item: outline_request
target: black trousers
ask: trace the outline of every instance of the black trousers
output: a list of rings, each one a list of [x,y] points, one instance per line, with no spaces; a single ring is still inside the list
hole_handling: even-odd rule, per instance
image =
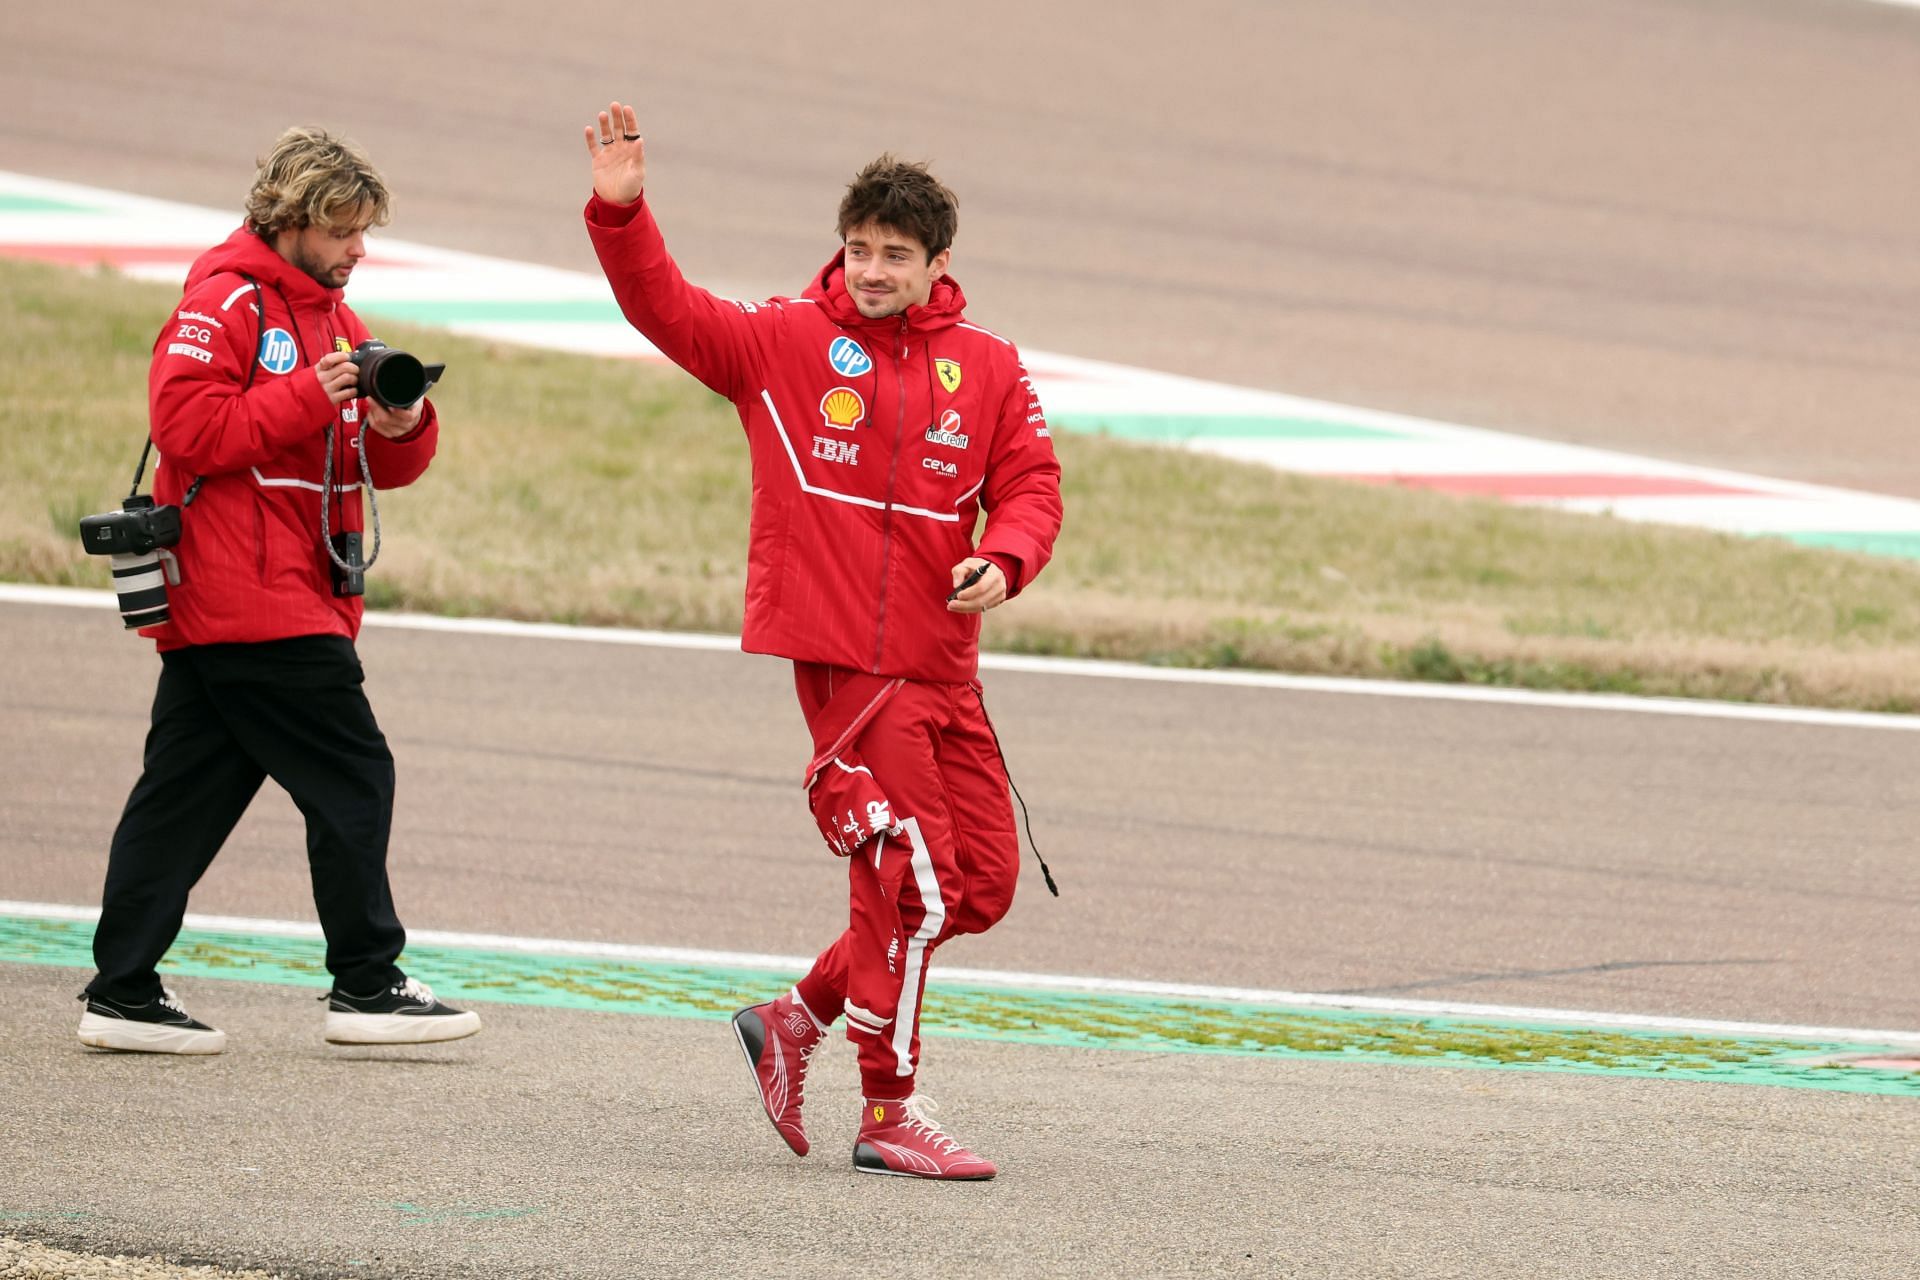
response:
[[[386,867],[394,792],[393,759],[362,688],[363,670],[351,642],[339,636],[310,636],[263,643],[195,646],[164,653],[141,776],[133,788],[113,839],[93,953],[98,971],[88,991],[138,1003],[160,994],[156,966],[178,935],[192,890],[268,776],[289,792],[305,819],[314,899],[327,944],[326,963],[339,989],[364,995],[402,978],[396,965],[406,937],[394,909]]]

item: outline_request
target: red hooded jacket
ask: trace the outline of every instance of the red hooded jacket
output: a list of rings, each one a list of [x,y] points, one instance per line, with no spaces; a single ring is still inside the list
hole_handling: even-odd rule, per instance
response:
[[[264,641],[324,633],[356,638],[364,609],[361,598],[332,596],[330,562],[321,542],[321,488],[326,424],[334,422],[336,494],[328,519],[331,533],[364,528],[357,448],[366,401],[332,405],[312,369],[341,340],[354,347],[369,334],[341,297],[341,290],[325,288],[244,227],[195,260],[181,302],[156,339],[149,378],[150,432],[161,458],[153,483],[156,502],[179,503],[197,476],[205,482],[182,516],[182,537],[175,549],[182,581],[168,587],[171,622],[142,630],[164,651],[189,645]],[[376,491],[407,485],[423,473],[437,448],[438,418],[429,401],[417,429],[397,441],[367,431],[367,460]],[[257,281],[265,316],[256,313],[256,293],[244,276]]]
[[[1025,587],[1047,563],[1062,520],[1059,466],[1038,400],[1013,344],[964,319],[965,296],[951,276],[935,281],[929,303],[877,321],[862,317],[845,289],[841,256],[828,263],[802,297],[736,304],[687,283],[672,260],[644,198],[624,207],[593,196],[584,211],[589,233],[625,317],[669,358],[735,405],[745,429],[752,459],[753,492],[742,647],[746,650],[891,676],[956,683],[976,675],[980,615],[948,612],[951,567],[972,554],[989,558],[1005,571],[1010,596]],[[987,517],[976,547],[973,536],[982,511]]]

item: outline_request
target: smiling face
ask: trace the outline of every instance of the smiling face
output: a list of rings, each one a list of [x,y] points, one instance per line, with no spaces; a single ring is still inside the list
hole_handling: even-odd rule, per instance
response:
[[[927,304],[934,282],[945,274],[950,257],[950,249],[929,256],[924,244],[912,236],[872,221],[848,230],[844,237],[846,287],[860,313],[868,319],[881,319],[902,313],[910,306]]]

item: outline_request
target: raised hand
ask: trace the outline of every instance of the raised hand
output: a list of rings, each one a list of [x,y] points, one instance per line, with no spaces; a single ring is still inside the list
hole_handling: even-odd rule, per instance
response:
[[[594,190],[603,200],[617,204],[630,204],[642,194],[645,177],[645,143],[638,130],[634,108],[615,101],[597,115],[597,125],[587,125],[583,132],[592,163]]]

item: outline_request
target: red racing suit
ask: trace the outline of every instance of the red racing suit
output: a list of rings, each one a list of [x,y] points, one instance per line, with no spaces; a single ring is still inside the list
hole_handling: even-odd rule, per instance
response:
[[[157,503],[179,503],[197,477],[202,486],[184,512],[177,556],[181,581],[168,589],[171,622],[142,630],[164,651],[190,645],[260,642],[314,634],[356,638],[364,611],[361,597],[334,597],[329,559],[320,538],[325,425],[334,421],[334,493],[328,528],[335,533],[362,530],[363,510],[357,449],[366,401],[332,405],[313,372],[313,364],[341,341],[354,347],[369,334],[335,289],[325,288],[244,227],[195,260],[181,302],[156,339],[149,378],[150,433],[161,457],[153,485]],[[420,476],[436,453],[437,413],[428,401],[416,430],[395,441],[367,432],[367,464],[376,490],[405,486]]]
[[[753,490],[742,648],[794,659],[797,693],[815,742],[805,779],[816,820],[831,849],[850,858],[850,925],[797,988],[806,1007],[824,1023],[846,1012],[869,1098],[908,1096],[917,1064],[919,994],[934,947],[952,935],[985,930],[1011,905],[1019,853],[1006,778],[976,684],[980,615],[948,612],[953,566],[972,555],[992,560],[1016,595],[1046,566],[1062,521],[1058,460],[1032,384],[1013,344],[966,320],[964,293],[950,275],[935,281],[927,303],[879,320],[862,317],[845,289],[842,256],[828,262],[801,297],[736,304],[687,283],[669,254],[644,198],[622,207],[592,197],[584,211],[589,232],[623,314],[669,358],[735,405],[749,442]]]

